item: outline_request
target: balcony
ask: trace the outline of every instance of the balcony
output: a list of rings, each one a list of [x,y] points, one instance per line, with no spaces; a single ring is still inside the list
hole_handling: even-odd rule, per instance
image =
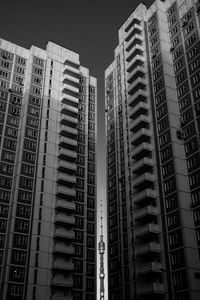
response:
[[[141,23],[141,21],[139,19],[134,17],[133,19],[125,29],[125,32],[129,32],[133,25],[134,26],[136,24],[140,25]]]
[[[149,106],[148,104],[144,102],[141,102],[139,103],[135,106],[129,110],[129,118],[133,119],[133,120],[135,119],[142,114],[145,115],[147,115],[148,114]]]
[[[64,69],[72,70],[73,72],[79,74],[80,63],[78,62],[71,61],[68,59],[67,58],[64,62]]]
[[[78,108],[71,105],[65,104],[61,104],[61,113],[66,114],[74,118],[78,118]]]
[[[53,269],[65,271],[70,271],[74,270],[74,264],[71,262],[57,261],[58,260],[54,261],[53,265]]]
[[[144,143],[146,142],[143,143],[136,147],[131,151],[131,158],[135,160],[139,160],[145,157],[151,157],[152,151],[152,145],[148,143]]]
[[[136,80],[139,78],[144,78],[145,76],[145,72],[146,74],[144,66],[137,66],[136,68],[132,70],[132,72],[128,75],[127,80],[128,83],[131,84]]]
[[[68,94],[63,93],[61,97],[61,100],[63,103],[67,101],[68,100],[74,103],[74,104],[78,104],[78,98],[76,94],[76,96],[68,93]]]
[[[62,91],[65,93],[71,92],[77,94],[78,96],[79,90],[79,86],[75,86],[71,84],[74,83],[69,81],[70,80],[64,79],[63,82],[62,87]]]
[[[78,132],[76,128],[69,127],[65,125],[60,125],[59,132],[60,135],[67,137],[71,139],[77,139]]]
[[[63,137],[60,137],[59,144],[60,146],[66,148],[75,149],[77,146],[77,140],[73,139],[72,139],[65,137],[61,136]]]
[[[72,127],[77,127],[78,121],[77,115],[76,117],[74,117],[64,114],[60,116],[60,123],[64,125],[66,125]]]
[[[151,172],[153,168],[153,160],[151,158],[145,157],[144,158],[134,163],[132,167],[132,172],[139,175],[140,174],[142,174],[146,172]]]
[[[145,142],[149,142],[151,137],[151,133],[149,129],[141,128],[143,129],[141,129],[136,133],[134,133],[134,134],[130,140],[132,145],[137,146],[142,143]]]
[[[56,210],[60,211],[69,212],[74,212],[76,208],[75,204],[74,202],[70,202],[66,200],[58,200],[56,203]]]
[[[63,83],[68,82],[66,81],[71,81],[73,86],[79,87],[79,75],[77,76],[78,75],[74,75],[76,74],[72,72],[72,73],[68,71],[65,71],[64,74],[63,79]]]
[[[57,229],[55,233],[55,237],[56,239],[67,240],[74,240],[75,238],[75,234],[73,230],[65,230],[58,228],[60,229]]]
[[[65,246],[57,244],[56,245],[54,249],[54,253],[58,253],[60,254],[69,256],[74,255],[74,248],[71,246],[67,246],[67,245]]]
[[[58,157],[61,159],[67,160],[68,161],[75,162],[77,158],[77,153],[74,151],[69,150],[62,148],[60,150],[59,148],[59,153]]]
[[[136,267],[136,271],[138,275],[141,275],[151,273],[160,273],[162,269],[162,264],[158,262],[152,262],[150,263],[149,263],[141,265],[137,265]]]
[[[132,48],[138,44],[138,45],[142,45],[143,41],[143,36],[138,34],[135,34],[127,43],[126,47],[126,51],[129,52]]]
[[[129,62],[137,55],[142,55],[144,52],[144,47],[140,45],[136,44],[129,52],[126,58],[126,61]]]
[[[64,225],[71,226],[75,224],[75,218],[73,216],[69,216],[64,214],[57,213],[59,214],[56,214],[55,221],[56,224],[60,224]]]
[[[68,173],[73,174],[76,172],[76,165],[77,164],[68,162],[61,160],[59,160],[58,165],[58,170],[64,172]]]
[[[141,25],[137,24],[134,24],[131,29],[131,32],[130,29],[125,39],[126,42],[129,42],[132,38],[134,36],[137,34],[141,35],[140,34],[142,33],[142,29]]]
[[[159,234],[160,230],[159,232],[159,226],[156,224],[149,224],[144,226],[136,228],[135,229],[135,234],[136,238],[143,238],[147,236],[148,238],[152,235],[156,235]]]
[[[153,186],[155,181],[155,176],[153,174],[149,173],[145,172],[147,173],[145,173],[140,176],[133,179],[133,187],[136,189],[142,189],[142,190],[147,188]]]
[[[57,176],[57,182],[60,184],[70,186],[74,186],[76,183],[76,177],[72,175],[68,175],[64,173],[60,173],[60,171]]]
[[[64,84],[63,83],[62,89],[62,93],[66,94],[66,97],[71,96],[78,100],[79,94],[79,90],[72,87],[68,85]],[[75,89],[76,91],[73,90]]]
[[[142,295],[159,294],[164,294],[165,290],[164,289],[164,285],[161,283],[150,283],[146,284],[140,285],[137,287],[137,293],[138,295]]]
[[[137,78],[133,83],[128,86],[128,94],[131,95],[135,94],[138,90],[144,90],[146,87],[146,80],[142,78]]]
[[[142,205],[147,205],[152,203],[155,202],[156,198],[156,191],[151,189],[147,189],[143,191],[134,195],[134,204],[140,205],[144,206]]]
[[[137,256],[149,254],[154,253],[160,253],[161,249],[159,244],[155,242],[150,242],[152,243],[148,243],[140,245],[136,245],[136,254]]]
[[[135,212],[135,220],[138,221],[143,221],[143,220],[147,222],[149,222],[149,218],[150,219],[154,218],[158,216],[158,211],[156,207],[151,206],[147,206],[143,208],[136,211]]]
[[[138,90],[134,95],[129,96],[128,101],[129,106],[134,107],[132,106],[136,106],[138,103],[142,102],[145,102],[147,98],[147,94],[146,91],[145,91],[141,89],[142,90]]]
[[[127,65],[127,72],[130,73],[134,70],[139,66],[143,66],[145,62],[145,58],[141,55],[136,55],[134,59]]]
[[[57,196],[60,197],[68,199],[69,198],[73,198],[76,196],[76,192],[75,189],[69,188],[63,186],[59,186],[57,189]]]
[[[130,129],[132,132],[136,132],[142,128],[148,128],[149,126],[149,117],[145,115],[142,115],[138,116],[135,120],[130,122]]]
[[[52,284],[51,285],[57,288],[66,289],[72,288],[73,286],[73,279],[71,278],[59,278],[55,277],[52,281]]]

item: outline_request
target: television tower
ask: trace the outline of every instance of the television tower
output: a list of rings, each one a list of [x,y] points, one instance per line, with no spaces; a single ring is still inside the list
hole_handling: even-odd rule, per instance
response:
[[[100,300],[104,300],[104,280],[105,276],[104,269],[104,258],[105,248],[105,244],[103,240],[103,224],[102,207],[102,200],[101,203],[101,232],[99,246],[100,262],[100,271],[99,275],[100,281]]]

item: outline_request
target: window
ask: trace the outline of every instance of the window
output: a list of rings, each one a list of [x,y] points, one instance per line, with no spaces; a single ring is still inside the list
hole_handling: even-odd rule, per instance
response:
[[[42,85],[42,79],[39,77],[32,75],[32,83],[40,86]]]
[[[176,82],[176,85],[178,85],[182,83],[183,81],[187,79],[187,72],[185,68],[184,70],[182,70],[178,75],[177,74],[175,78]],[[181,59],[179,62],[182,61]]]
[[[12,179],[5,177],[0,176],[0,187],[2,187],[6,189],[11,189],[12,183]]]
[[[88,208],[95,208],[95,202],[94,198],[88,197],[87,200],[87,204]]]
[[[20,234],[14,234],[13,242],[13,246],[19,248],[26,249],[28,245],[28,236]]]
[[[26,264],[27,252],[19,250],[12,250],[12,256],[11,261],[13,264],[20,265],[24,265]]]
[[[199,171],[197,171],[191,175],[189,175],[189,180],[190,188],[192,189],[198,187],[199,187],[200,183],[200,175]]]
[[[176,193],[174,194],[169,196],[165,198],[165,203],[166,211],[168,212],[173,210],[177,208],[178,206],[178,202],[177,195]]]
[[[169,244],[171,249],[176,248],[182,245],[182,237],[181,230],[175,230],[177,231],[170,232],[169,235]]]
[[[8,293],[8,297],[12,296],[13,297],[22,297],[23,295],[24,286],[23,285],[15,284],[8,284],[8,290],[7,288]]]
[[[179,107],[181,113],[183,111],[191,105],[191,98],[189,93],[188,95],[187,95],[179,101]]]
[[[189,92],[189,86],[187,81],[179,87],[177,89],[178,98],[180,98],[184,95]]]
[[[35,56],[33,58],[33,64],[43,67],[44,67],[44,60]]]
[[[164,147],[165,146],[169,143],[171,142],[170,132],[168,129],[168,131],[164,133],[161,135],[160,134],[159,140],[160,148]]]
[[[191,123],[182,129],[182,132],[184,140],[187,140],[196,133],[195,125],[193,121],[192,123]]]

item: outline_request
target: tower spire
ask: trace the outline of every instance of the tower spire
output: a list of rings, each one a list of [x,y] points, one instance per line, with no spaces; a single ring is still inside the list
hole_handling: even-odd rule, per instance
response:
[[[103,210],[102,199],[101,201],[101,230],[99,246],[100,264],[100,271],[99,275],[100,281],[100,300],[104,300],[104,280],[105,276],[104,269],[104,258],[105,248],[105,244],[103,240]]]

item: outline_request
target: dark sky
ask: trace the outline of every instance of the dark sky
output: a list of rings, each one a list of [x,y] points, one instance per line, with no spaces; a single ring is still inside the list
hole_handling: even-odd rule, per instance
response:
[[[99,166],[98,170],[99,178],[99,184],[104,186],[105,178],[105,167],[104,163],[105,159],[104,118],[104,90],[103,81],[104,71],[108,65],[112,62],[114,50],[118,42],[118,30],[140,1],[136,0],[48,0],[36,0],[32,1],[28,0],[3,0],[1,4],[0,33],[0,37],[24,47],[28,49],[32,45],[45,49],[46,42],[50,40],[76,52],[80,53],[80,58],[81,64],[90,69],[91,75],[97,77],[98,81],[98,155]],[[151,0],[147,0],[142,2],[150,6]]]

